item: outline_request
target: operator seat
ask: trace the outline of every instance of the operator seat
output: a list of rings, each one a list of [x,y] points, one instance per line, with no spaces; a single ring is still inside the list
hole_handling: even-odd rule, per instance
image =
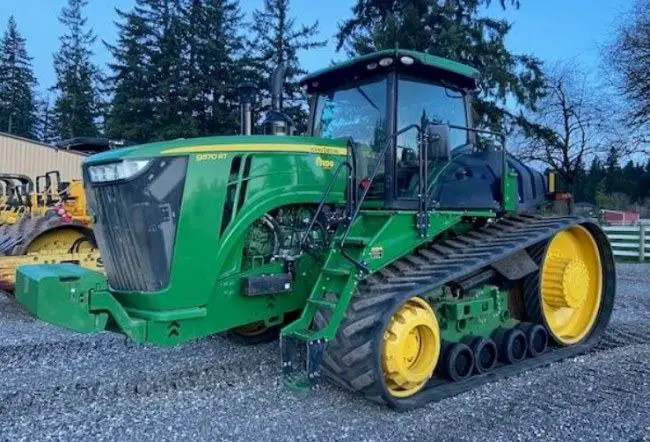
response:
[[[431,183],[442,169],[451,159],[451,154],[449,126],[445,124],[428,124],[425,129],[425,134],[427,154],[427,163],[426,168],[428,175],[428,183]],[[408,188],[407,196],[412,197],[416,197],[419,189],[419,172],[416,172],[411,179]]]

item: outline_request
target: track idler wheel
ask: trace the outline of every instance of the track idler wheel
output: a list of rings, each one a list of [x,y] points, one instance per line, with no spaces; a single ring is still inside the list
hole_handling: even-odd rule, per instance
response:
[[[531,357],[536,357],[546,351],[548,344],[548,334],[546,328],[539,324],[523,323],[519,325],[519,329],[525,334],[528,345],[528,355]]]
[[[474,356],[474,371],[479,374],[485,373],[493,369],[498,359],[498,351],[496,343],[492,339],[479,337],[469,337],[463,341],[470,347]]]
[[[472,350],[469,346],[463,343],[454,343],[452,344],[447,344],[443,352],[443,357],[442,361],[444,374],[453,381],[460,381],[466,379],[473,373],[474,367],[474,354]]]
[[[528,347],[526,336],[519,328],[512,328],[510,329],[501,329],[496,332],[494,336],[495,341],[499,350],[499,358],[503,363],[514,364],[525,359]]]

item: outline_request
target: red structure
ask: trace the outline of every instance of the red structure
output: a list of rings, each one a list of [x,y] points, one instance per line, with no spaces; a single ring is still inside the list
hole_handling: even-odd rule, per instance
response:
[[[616,211],[614,210],[603,209],[601,212],[605,221],[608,225],[612,225],[629,226],[636,225],[639,221],[640,217],[639,213],[635,212]]]

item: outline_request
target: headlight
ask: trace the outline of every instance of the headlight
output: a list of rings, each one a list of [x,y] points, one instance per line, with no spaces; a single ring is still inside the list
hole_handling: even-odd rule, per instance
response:
[[[88,172],[91,181],[95,183],[102,182],[106,182],[127,179],[134,176],[144,169],[150,164],[151,160],[126,160],[119,162],[90,166],[89,165]]]

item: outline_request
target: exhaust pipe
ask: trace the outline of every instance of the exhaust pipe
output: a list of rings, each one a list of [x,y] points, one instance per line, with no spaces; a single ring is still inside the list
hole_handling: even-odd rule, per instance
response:
[[[272,104],[272,108],[274,111],[281,112],[282,110],[282,93],[283,85],[287,68],[287,64],[284,60],[276,69],[273,74],[271,81]]]
[[[252,112],[253,104],[255,100],[257,92],[257,88],[253,83],[247,82],[239,85],[238,90],[240,101],[240,134],[249,136],[252,135]]]
[[[282,62],[274,72],[270,82],[271,94],[271,109],[266,113],[266,117],[264,123],[264,133],[268,135],[282,135],[280,136],[292,135],[292,121],[287,115],[282,112],[283,102],[282,92],[285,75],[287,68],[286,62]]]

